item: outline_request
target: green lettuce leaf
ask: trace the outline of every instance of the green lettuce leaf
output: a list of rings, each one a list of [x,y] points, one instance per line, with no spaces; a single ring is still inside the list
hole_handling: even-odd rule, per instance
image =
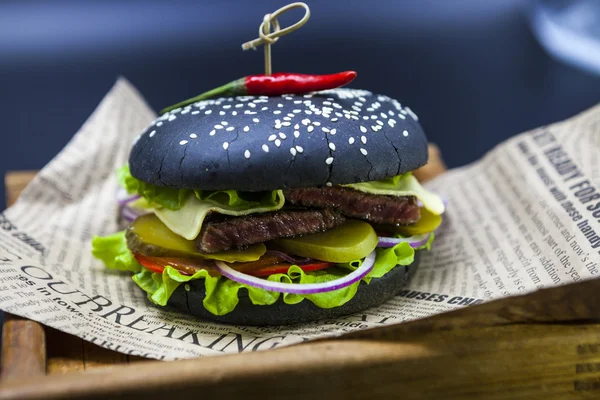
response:
[[[125,237],[125,232],[122,231],[105,237],[94,236],[92,240],[92,253],[94,257],[102,261],[107,268],[122,271],[139,272],[142,268],[128,248]]]
[[[178,189],[165,187],[161,187],[141,181],[132,176],[128,165],[123,165],[117,172],[118,181],[121,186],[126,189],[128,193],[141,195],[149,204],[155,207],[163,207],[170,210],[176,210],[180,209],[190,195],[192,191],[188,189]]]
[[[344,185],[353,189],[364,192],[373,194],[397,196],[414,196],[422,202],[424,207],[432,213],[436,215],[441,215],[445,210],[445,205],[440,197],[422,187],[416,178],[410,173],[405,174],[382,180]]]
[[[340,306],[352,299],[358,290],[359,282],[344,288],[329,292],[307,295],[302,295],[273,292],[239,283],[223,277],[211,277],[204,269],[191,276],[186,276],[168,265],[162,274],[152,272],[145,269],[133,276],[133,280],[146,292],[150,301],[162,306],[166,305],[170,297],[176,288],[183,283],[198,279],[204,279],[206,294],[203,304],[206,309],[215,315],[224,315],[234,310],[239,301],[238,293],[240,289],[246,289],[252,303],[256,305],[270,305],[274,303],[282,296],[285,304],[296,304],[306,299],[321,308],[331,308]],[[286,283],[298,283],[305,284],[326,282],[341,278],[361,265],[362,260],[356,260],[352,262],[323,270],[305,272],[299,267],[294,265],[289,268],[287,273],[274,274],[266,278],[271,281]],[[376,260],[372,271],[362,279],[367,284],[374,278],[381,278],[398,265],[410,265],[414,260],[415,250],[406,243],[402,243],[387,249],[378,248]]]
[[[120,185],[126,189],[129,194],[140,194],[145,201],[136,201],[135,206],[153,213],[173,232],[189,240],[195,239],[201,230],[204,219],[211,212],[233,216],[237,216],[278,210],[283,207],[285,201],[282,190],[251,193],[232,190],[214,191],[206,191],[186,189],[179,189],[160,187],[140,181],[131,175],[129,167],[125,165],[118,170],[118,178]]]

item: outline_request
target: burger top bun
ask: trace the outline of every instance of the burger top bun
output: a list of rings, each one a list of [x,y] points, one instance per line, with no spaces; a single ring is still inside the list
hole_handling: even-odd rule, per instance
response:
[[[342,88],[305,95],[259,96],[241,96],[201,101],[160,116],[142,133],[132,149],[129,160],[131,175],[145,182],[160,186],[206,190],[226,190],[255,191],[280,189],[290,187],[307,187],[345,184],[382,179],[417,169],[427,162],[427,140],[415,114],[394,99],[366,91]]]

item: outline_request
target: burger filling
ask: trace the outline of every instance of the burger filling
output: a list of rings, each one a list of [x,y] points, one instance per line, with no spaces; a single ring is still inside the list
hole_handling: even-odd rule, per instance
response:
[[[204,279],[206,292],[204,307],[218,316],[233,310],[238,300],[237,291],[246,288],[254,305],[272,304],[282,295],[285,303],[294,304],[306,298],[322,308],[338,307],[352,298],[360,282],[368,283],[372,278],[380,278],[396,266],[412,264],[415,249],[429,248],[445,206],[438,196],[424,189],[410,173],[379,181],[329,187],[296,188],[254,193],[164,188],[141,182],[130,175],[128,168],[124,167],[119,173],[121,184],[133,196],[123,201],[122,216],[130,222],[125,231],[104,238],[94,237],[92,253],[110,268],[135,272],[134,281],[147,292],[151,301],[164,306],[176,287],[191,280]],[[373,251],[377,255],[371,268],[357,281],[340,288],[297,294],[271,291],[273,285],[263,285],[243,276],[261,277],[265,281],[292,284],[308,284],[336,282],[359,268]],[[233,271],[233,277],[224,271]]]

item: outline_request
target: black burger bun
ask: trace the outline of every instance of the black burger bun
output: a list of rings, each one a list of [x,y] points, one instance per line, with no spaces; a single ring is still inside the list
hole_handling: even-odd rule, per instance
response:
[[[153,122],[140,136],[130,154],[129,164],[132,175],[142,181],[159,186],[205,190],[223,190],[256,191],[344,184],[378,180],[415,170],[427,162],[427,140],[415,114],[394,99],[366,91],[342,88],[306,95],[288,95],[268,97],[243,96],[206,100],[166,113]]]
[[[273,325],[283,325],[310,322],[322,319],[334,318],[359,312],[368,308],[380,305],[392,298],[403,289],[414,273],[418,266],[418,253],[415,253],[415,259],[413,263],[407,266],[397,266],[381,278],[373,278],[369,284],[361,282],[355,296],[344,305],[328,309],[320,308],[306,299],[297,304],[291,305],[285,304],[281,296],[274,305],[264,306],[259,306],[252,304],[245,289],[238,291],[239,303],[232,312],[222,316],[217,316],[204,309],[203,300],[205,295],[204,280],[194,280],[185,285],[180,285],[172,295],[168,302],[169,305],[203,319],[224,323],[238,325],[254,325],[258,326]]]

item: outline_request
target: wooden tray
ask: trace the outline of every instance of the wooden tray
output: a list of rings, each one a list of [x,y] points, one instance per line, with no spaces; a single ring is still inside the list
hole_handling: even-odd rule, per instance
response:
[[[31,321],[8,315],[4,324],[1,364],[0,399],[112,398],[117,396],[164,400],[166,395],[184,399],[217,395],[219,399],[245,396],[267,398],[277,395],[290,399],[313,398],[343,399],[372,397],[377,398],[401,397],[407,399],[529,399],[600,398],[600,280],[592,280],[471,307],[412,322],[352,333],[339,338],[319,341],[263,352],[163,363],[115,353]],[[10,205],[36,172],[16,172],[5,176]],[[431,147],[430,164],[417,174],[424,181],[444,170],[437,148]]]

